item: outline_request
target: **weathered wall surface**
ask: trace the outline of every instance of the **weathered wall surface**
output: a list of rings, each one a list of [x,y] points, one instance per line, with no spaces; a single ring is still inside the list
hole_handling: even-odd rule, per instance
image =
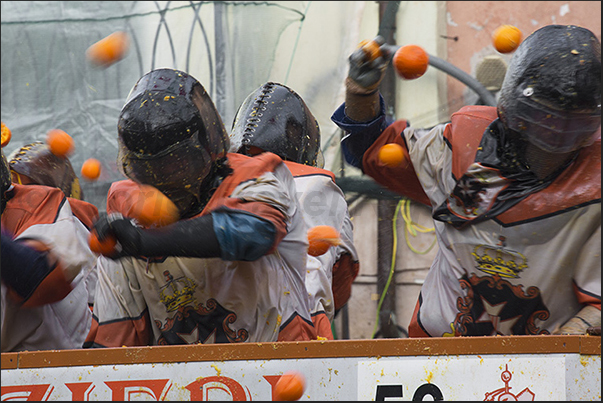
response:
[[[475,77],[478,64],[486,55],[499,55],[507,62],[513,54],[499,54],[492,45],[491,36],[495,29],[501,25],[508,24],[513,25],[521,30],[524,38],[540,27],[551,24],[569,24],[583,26],[594,32],[601,40],[601,1],[595,1],[472,1],[447,1],[446,6],[445,25],[447,38],[457,38],[459,40],[447,39],[447,60],[464,71]],[[474,94],[467,94],[466,86],[451,77],[448,81],[448,98],[450,105],[451,113],[460,107],[462,102]]]

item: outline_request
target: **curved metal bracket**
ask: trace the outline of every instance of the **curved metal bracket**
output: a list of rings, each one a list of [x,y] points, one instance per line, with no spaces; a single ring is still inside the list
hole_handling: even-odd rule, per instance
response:
[[[438,57],[428,54],[429,58],[429,65],[430,65],[457,79],[478,94],[482,101],[489,106],[496,106],[496,100],[493,94],[489,91],[476,79],[452,64]],[[400,46],[392,45],[382,45],[387,47],[392,58]]]
[[[447,61],[432,55],[429,55],[429,64],[438,69],[457,79],[477,93],[483,102],[487,105],[492,106],[496,106],[497,102],[493,94],[484,87],[479,81]]]

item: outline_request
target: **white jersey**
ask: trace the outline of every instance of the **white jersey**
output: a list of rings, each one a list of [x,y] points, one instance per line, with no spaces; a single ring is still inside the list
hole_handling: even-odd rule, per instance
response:
[[[218,188],[202,214],[224,208],[244,211],[271,221],[272,207],[278,207],[285,221],[275,223],[287,235],[275,246],[274,251],[254,261],[227,261],[216,258],[211,259],[170,257],[158,259],[148,259],[131,257],[113,260],[101,256],[98,261],[99,281],[94,308],[95,320],[86,346],[102,346],[255,342],[316,339],[316,334],[312,323],[305,284],[305,275],[307,240],[306,229],[295,195],[295,186],[291,174],[275,155],[252,158],[237,154],[229,154],[229,162],[234,171]],[[108,205],[119,196],[121,185],[127,186],[128,180],[113,185],[108,198]],[[127,212],[128,206],[119,207],[118,211]]]
[[[351,292],[351,284],[359,271],[358,258],[353,241],[353,228],[344,194],[335,182],[333,174],[329,171],[304,165],[287,162],[287,165],[294,175],[298,198],[308,228],[320,225],[330,225],[340,233],[341,244],[330,248],[325,254],[316,257],[308,255],[306,286],[308,290],[313,315],[323,311],[331,322],[336,310],[336,299],[342,306],[347,301]],[[339,268],[341,264],[341,270],[350,272],[350,278],[345,286],[346,290],[345,295],[334,296],[333,273],[333,267]],[[341,260],[346,254],[347,260]]]
[[[364,154],[363,165],[366,172],[377,181],[432,207],[439,249],[424,282],[409,328],[409,337],[513,335],[549,334],[554,332],[587,305],[600,309],[601,299],[601,159],[600,138],[591,146],[582,148],[574,160],[556,177],[541,181],[535,179],[535,175],[520,165],[504,165],[499,155],[498,139],[504,129],[497,119],[496,107],[468,106],[452,115],[450,123],[439,125],[430,130],[408,128],[405,121],[399,120],[388,126]],[[396,142],[405,149],[412,163],[389,168],[378,160],[378,151],[382,145]]]
[[[14,196],[10,199],[2,216],[2,228],[16,235],[15,239],[36,239],[47,245],[61,260],[69,277],[74,279],[71,283],[73,290],[61,301],[37,307],[23,308],[7,297],[6,285],[2,283],[2,313],[1,336],[2,352],[81,348],[90,328],[92,316],[88,303],[96,285],[96,257],[90,250],[88,244],[88,230],[73,213],[68,200],[58,188],[30,185],[15,185],[13,190]]]
[[[601,305],[601,257],[600,144],[595,147],[600,153],[583,150],[586,161],[583,165],[579,156],[571,170],[563,174],[547,187],[535,193],[496,217],[459,229],[440,221],[435,222],[439,250],[421,290],[420,308],[415,320],[427,335],[437,337],[452,335],[483,335],[542,334],[552,333],[577,313],[584,304]],[[445,130],[444,124],[430,131],[407,128],[404,133],[410,156],[418,178],[434,209],[450,197],[462,171],[454,172],[454,151],[465,143]],[[588,164],[598,166],[599,178],[586,174]]]

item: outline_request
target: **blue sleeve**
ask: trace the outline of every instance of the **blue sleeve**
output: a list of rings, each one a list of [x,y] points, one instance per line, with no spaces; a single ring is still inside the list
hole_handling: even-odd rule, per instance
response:
[[[40,252],[17,241],[2,233],[1,240],[1,275],[2,281],[15,291],[24,299],[28,299],[39,285],[53,269],[48,263],[45,252]]]
[[[230,261],[253,261],[258,259],[268,253],[271,249],[274,243],[276,236],[276,229],[272,223],[249,214],[230,211],[212,211],[214,231],[220,246],[222,259]]]
[[[386,120],[384,98],[379,93],[380,103],[380,112],[372,121],[364,122],[358,122],[351,119],[345,114],[345,104],[343,104],[331,115],[331,120],[339,127],[346,132],[346,136],[342,139],[341,146],[344,157],[347,162],[354,167],[362,169],[362,159],[365,152],[374,142],[379,136],[392,122],[387,119]]]

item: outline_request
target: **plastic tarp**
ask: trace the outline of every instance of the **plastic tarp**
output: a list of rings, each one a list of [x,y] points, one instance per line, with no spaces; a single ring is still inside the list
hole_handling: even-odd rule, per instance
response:
[[[323,144],[328,169],[336,170],[340,163],[337,159],[339,145],[336,129],[329,117],[343,100],[343,84],[347,69],[347,57],[361,39],[358,30],[366,2],[313,2],[291,1],[258,2],[240,1],[233,2],[67,1],[1,1],[1,33],[2,121],[12,130],[12,142],[2,150],[7,156],[15,149],[33,141],[44,140],[49,129],[62,129],[73,137],[76,149],[69,159],[77,173],[86,159],[92,157],[101,160],[103,170],[98,181],[89,182],[80,178],[85,199],[104,211],[107,190],[112,182],[123,178],[116,168],[117,146],[117,119],[128,93],[139,77],[154,68],[167,67],[185,71],[197,78],[211,95],[228,130],[239,105],[250,92],[268,80],[280,82],[293,88],[303,97],[321,125]],[[125,58],[106,68],[95,67],[86,60],[85,53],[89,46],[116,31],[126,31],[130,38],[130,48]]]

